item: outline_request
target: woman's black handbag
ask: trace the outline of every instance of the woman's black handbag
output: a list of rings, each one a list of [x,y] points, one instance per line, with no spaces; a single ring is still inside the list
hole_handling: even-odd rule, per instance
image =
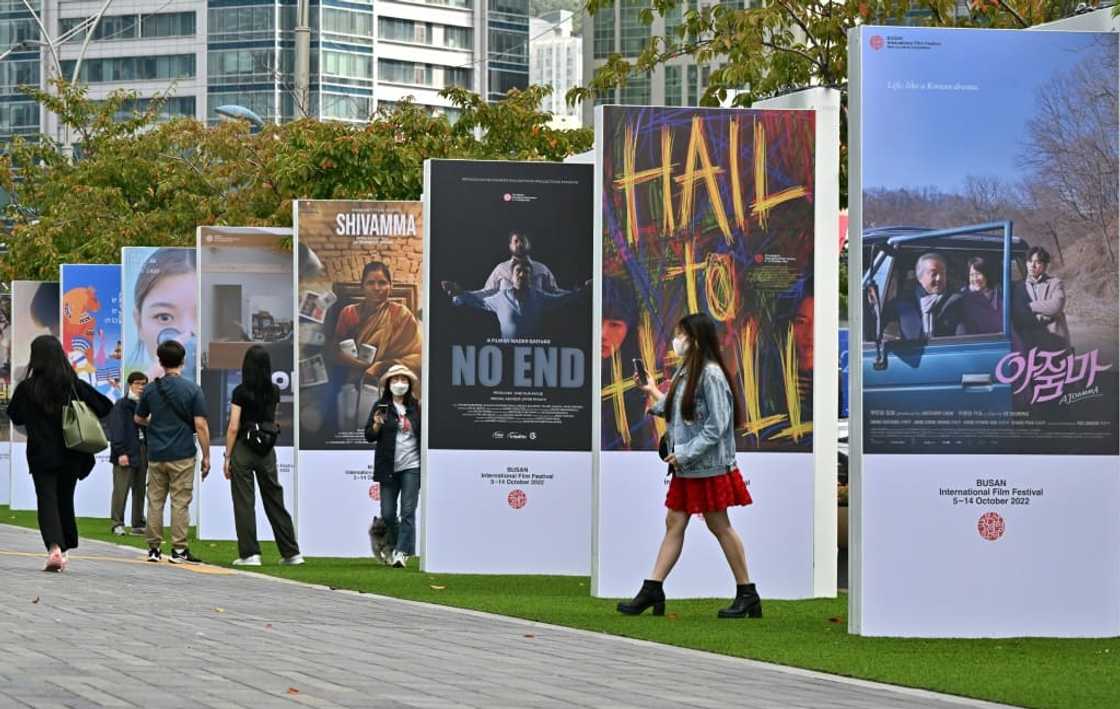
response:
[[[246,443],[253,452],[262,456],[268,454],[274,447],[280,431],[279,425],[273,422],[251,423],[244,433],[244,439]]]

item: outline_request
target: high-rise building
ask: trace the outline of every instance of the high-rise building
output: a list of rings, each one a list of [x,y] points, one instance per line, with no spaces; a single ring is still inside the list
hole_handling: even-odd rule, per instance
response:
[[[630,61],[636,60],[652,36],[664,36],[680,41],[675,32],[683,24],[685,12],[719,4],[732,8],[759,7],[763,0],[684,0],[665,16],[655,15],[651,25],[641,22],[640,12],[651,7],[650,0],[618,0],[611,5],[602,8],[593,17],[584,17],[583,28],[584,45],[583,50],[584,77],[589,81],[598,68],[606,64],[610,55],[617,54]],[[624,86],[597,96],[594,103],[585,102],[583,109],[584,125],[591,126],[594,105],[605,104],[688,106],[697,105],[707,86],[711,66],[697,64],[690,55],[681,55],[660,64],[651,72],[631,74]]]
[[[582,37],[572,35],[574,15],[570,10],[556,10],[531,19],[529,27],[530,47],[530,84],[551,86],[552,92],[543,105],[541,109],[551,112],[558,127],[578,127],[580,118],[579,106],[568,106],[565,97],[569,89],[582,85]]]
[[[235,104],[251,110],[267,121],[288,121],[300,114],[295,83],[295,38],[297,0],[115,0],[100,21],[83,54],[84,31],[59,45],[57,38],[80,26],[101,4],[68,0],[33,0],[32,5],[58,50],[48,45],[35,18],[20,0],[0,0],[0,52],[15,49],[0,61],[0,140],[19,134],[45,133],[60,138],[57,120],[15,89],[18,85],[44,86],[58,65],[69,79],[82,56],[79,78],[95,101],[120,88],[137,92],[140,106],[156,94],[169,93],[171,97],[163,106],[164,117],[189,116],[212,122],[220,120],[215,108]],[[311,37],[308,115],[323,119],[364,122],[376,109],[410,97],[433,111],[453,112],[448,101],[437,94],[444,86],[462,86],[494,100],[510,89],[528,86],[528,0],[376,0],[309,0]]]

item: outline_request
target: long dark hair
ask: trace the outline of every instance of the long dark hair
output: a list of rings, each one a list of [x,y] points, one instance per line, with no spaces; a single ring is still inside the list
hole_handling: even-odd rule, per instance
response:
[[[719,366],[731,390],[734,411],[733,422],[736,429],[745,422],[744,414],[736,387],[721,354],[715,321],[709,315],[697,313],[683,317],[676,326],[688,336],[690,343],[684,365],[687,381],[683,395],[681,410],[683,418],[688,421],[695,421],[696,391],[705,366],[710,361]],[[669,386],[665,409],[668,416],[672,416],[676,382]]]
[[[272,369],[270,356],[265,348],[259,345],[253,345],[247,350],[243,359],[242,370],[242,385],[248,393],[250,399],[257,403],[262,410],[266,412],[278,403],[278,390],[272,381]]]
[[[62,406],[71,399],[73,390],[77,387],[77,378],[59,340],[52,335],[40,335],[31,342],[30,357],[25,381],[30,388],[31,398],[34,403],[50,415],[55,415],[61,413]]]

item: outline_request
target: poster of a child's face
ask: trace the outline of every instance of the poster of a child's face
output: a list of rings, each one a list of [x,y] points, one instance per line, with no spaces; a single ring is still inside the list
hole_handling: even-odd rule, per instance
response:
[[[164,374],[156,355],[157,347],[165,341],[176,340],[188,351],[182,375],[193,382],[196,376],[198,323],[196,253],[194,248],[162,247],[127,247],[122,250],[125,325],[124,348],[126,355],[123,377],[134,371],[142,371],[151,379]]]

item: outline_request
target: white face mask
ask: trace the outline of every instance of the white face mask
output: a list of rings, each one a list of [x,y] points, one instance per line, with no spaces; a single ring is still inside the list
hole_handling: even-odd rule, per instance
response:
[[[405,395],[409,389],[409,384],[404,382],[394,382],[390,384],[390,390],[393,395],[400,397]]]
[[[681,335],[674,338],[672,342],[673,352],[679,357],[684,357],[687,353],[689,349],[689,341],[687,336]]]

